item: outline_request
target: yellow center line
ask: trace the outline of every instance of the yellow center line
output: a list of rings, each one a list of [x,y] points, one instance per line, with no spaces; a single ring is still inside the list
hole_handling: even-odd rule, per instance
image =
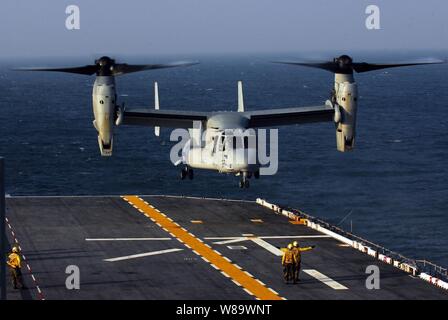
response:
[[[265,286],[264,286],[248,275],[215,251],[202,242],[197,238],[179,225],[173,221],[169,220],[165,215],[158,211],[138,196],[124,196],[123,199],[133,206],[143,211],[143,213],[153,219],[163,228],[180,240],[191,250],[207,260],[210,264],[218,269],[232,280],[241,285],[246,290],[257,298],[263,300],[280,300],[284,299]]]

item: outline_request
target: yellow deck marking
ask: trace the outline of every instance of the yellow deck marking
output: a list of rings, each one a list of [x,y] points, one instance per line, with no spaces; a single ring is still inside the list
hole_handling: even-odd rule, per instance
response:
[[[220,255],[200,241],[194,236],[181,228],[181,227],[164,216],[153,208],[140,198],[136,196],[124,196],[123,199],[132,205],[142,210],[155,220],[159,224],[173,234],[177,238],[181,240],[190,248],[195,251],[201,256],[205,258],[212,264],[242,286],[245,291],[259,299],[266,300],[282,300],[282,297],[274,293],[266,287],[257,282],[256,279],[249,276],[244,272],[228,261],[224,257]]]
[[[191,220],[190,222],[194,224],[203,224],[203,221],[201,220]]]

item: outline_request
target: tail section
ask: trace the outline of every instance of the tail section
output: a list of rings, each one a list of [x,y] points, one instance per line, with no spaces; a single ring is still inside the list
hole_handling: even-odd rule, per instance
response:
[[[154,102],[155,110],[159,110],[160,107],[159,98],[158,84],[156,81],[154,84],[154,94],[155,100]],[[156,126],[155,129],[155,136],[159,137],[160,135],[160,127]]]
[[[244,112],[245,110],[244,105],[244,101],[243,90],[242,81],[238,81],[238,112]]]

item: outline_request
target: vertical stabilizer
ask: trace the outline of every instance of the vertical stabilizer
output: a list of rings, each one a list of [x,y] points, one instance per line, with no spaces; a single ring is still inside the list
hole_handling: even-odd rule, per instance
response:
[[[154,84],[154,95],[155,99],[154,104],[155,106],[155,110],[159,110],[160,106],[159,101],[159,97],[158,84],[156,81]],[[160,135],[160,127],[156,126],[155,129],[155,134],[158,138]]]
[[[238,112],[243,112],[245,111],[244,107],[244,103],[243,90],[242,81],[238,81]]]

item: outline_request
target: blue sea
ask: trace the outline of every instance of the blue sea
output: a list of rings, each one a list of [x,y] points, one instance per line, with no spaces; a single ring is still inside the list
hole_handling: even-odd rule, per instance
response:
[[[328,221],[354,233],[412,258],[429,260],[448,267],[448,65],[394,69],[356,75],[360,94],[356,146],[354,152],[342,154],[336,151],[334,123],[300,125],[279,128],[279,169],[276,175],[251,181],[250,189],[238,189],[239,178],[206,171],[196,171],[194,180],[179,181],[179,171],[170,163],[169,152],[173,143],[169,141],[170,130],[164,129],[160,138],[155,137],[153,128],[119,126],[116,131],[113,158],[102,158],[99,153],[96,132],[92,125],[91,91],[94,77],[56,73],[31,73],[11,71],[10,67],[45,65],[80,65],[92,63],[87,59],[51,59],[2,61],[0,68],[0,155],[6,158],[6,191],[12,195],[81,195],[164,194],[243,199],[264,198],[271,202],[292,206]],[[295,106],[320,105],[328,98],[333,85],[333,75],[323,71],[268,63],[274,59],[294,59],[294,54],[270,56],[221,56],[200,57],[201,64],[192,67],[139,73],[117,77],[119,100],[128,106],[153,108],[153,81],[159,82],[161,108],[171,109],[216,111],[237,109],[237,80],[243,80],[246,110]],[[157,57],[155,62],[168,61],[174,57]]]

